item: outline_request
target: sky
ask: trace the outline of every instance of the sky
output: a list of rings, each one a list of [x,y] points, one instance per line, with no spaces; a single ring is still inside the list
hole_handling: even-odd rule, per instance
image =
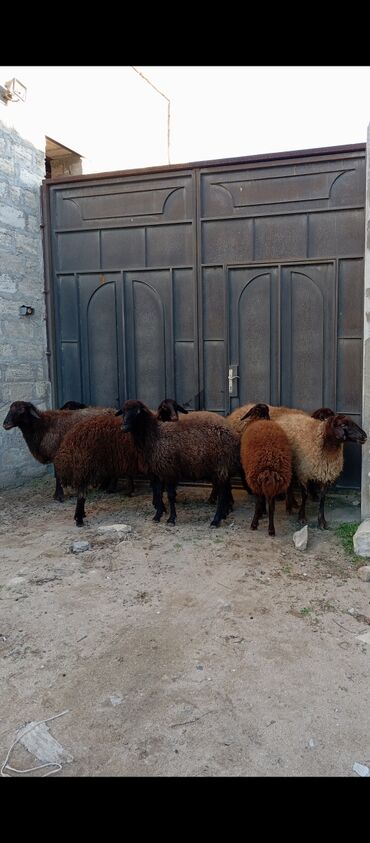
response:
[[[167,164],[167,97],[170,101],[170,163],[177,163],[235,157],[365,142],[370,121],[370,66],[355,67],[349,66],[134,66],[54,67],[0,66],[0,84],[14,76],[27,86],[26,103],[14,103],[0,107],[0,121],[5,115],[22,134],[41,146],[41,139],[46,134],[85,156],[84,172],[97,172]],[[137,71],[142,73],[166,96],[161,96]]]
[[[370,121],[370,67],[316,67],[312,66],[266,67],[140,67],[141,70],[170,97],[172,121],[171,134],[171,152],[174,162],[250,155],[326,146],[365,142]]]

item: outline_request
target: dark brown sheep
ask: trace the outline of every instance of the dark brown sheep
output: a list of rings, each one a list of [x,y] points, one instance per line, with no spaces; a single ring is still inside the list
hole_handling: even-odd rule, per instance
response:
[[[101,415],[83,422],[66,434],[54,459],[55,468],[63,484],[70,486],[77,491],[77,503],[74,517],[78,527],[83,526],[83,519],[86,515],[84,506],[88,487],[92,486],[96,487],[110,481],[144,472],[144,468],[140,463],[137,450],[134,446],[132,435],[123,432],[121,419],[113,415]]]
[[[268,406],[264,404],[257,404],[249,410],[241,420],[248,420],[247,426],[242,434],[240,449],[241,461],[248,486],[256,496],[255,512],[250,528],[256,530],[263,511],[266,498],[268,503],[269,523],[268,535],[275,536],[274,517],[275,499],[278,494],[286,493],[290,485],[292,476],[292,457],[291,448],[287,437],[276,422],[270,420]]]
[[[19,427],[31,453],[37,461],[43,464],[53,463],[55,455],[66,433],[85,419],[104,414],[114,414],[115,410],[111,408],[94,407],[72,410],[54,410],[42,411],[37,409],[32,403],[24,401],[15,401],[11,405],[2,426],[7,430]],[[56,472],[56,487],[53,499],[64,501],[63,489]]]
[[[166,486],[170,507],[170,516],[167,522],[174,524],[176,519],[175,499],[177,483],[181,480],[210,480],[217,483],[219,492],[217,510],[211,526],[219,526],[221,519],[227,516],[229,510],[230,476],[239,469],[239,439],[228,427],[221,427],[208,418],[201,422],[192,418],[192,414],[177,424],[165,424],[157,420],[148,408],[140,401],[128,400],[123,406],[123,430],[132,433],[140,458],[151,476],[156,504],[156,513],[154,520],[159,521],[163,513],[162,488]]]

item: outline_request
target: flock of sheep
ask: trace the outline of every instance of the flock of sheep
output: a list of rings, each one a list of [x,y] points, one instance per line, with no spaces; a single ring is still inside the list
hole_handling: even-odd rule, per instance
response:
[[[343,467],[343,442],[348,441],[363,444],[368,436],[350,417],[322,407],[311,415],[299,410],[269,406],[262,403],[244,405],[225,417],[206,411],[189,412],[171,399],[165,399],[154,412],[138,400],[127,400],[119,412],[112,408],[87,407],[76,402],[68,402],[59,410],[39,411],[31,402],[17,401],[12,403],[3,424],[6,431],[18,426],[32,454],[40,463],[54,463],[56,483],[54,498],[63,502],[63,486],[72,487],[77,493],[77,504],[74,516],[77,526],[84,526],[86,493],[90,486],[114,490],[118,478],[129,477],[129,494],[133,489],[133,477],[139,473],[149,477],[153,492],[154,520],[159,522],[164,511],[163,494],[166,489],[170,509],[168,523],[176,524],[176,487],[180,481],[210,481],[213,485],[210,502],[218,504],[211,525],[216,527],[227,517],[233,506],[231,479],[239,474],[247,491],[255,495],[255,511],[250,529],[257,529],[260,517],[268,511],[270,536],[275,535],[274,512],[276,496],[285,496],[287,512],[299,506],[298,520],[301,525],[306,523],[305,505],[309,493],[319,500],[318,524],[322,530],[327,526],[324,514],[324,501],[327,488],[337,480]],[[301,504],[297,504],[292,491],[295,484],[301,492]]]

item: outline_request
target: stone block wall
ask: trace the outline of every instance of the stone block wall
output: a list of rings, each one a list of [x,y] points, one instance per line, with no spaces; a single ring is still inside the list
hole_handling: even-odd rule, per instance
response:
[[[51,391],[48,376],[45,302],[43,293],[44,283],[40,205],[40,186],[45,173],[44,153],[25,140],[13,129],[0,121],[0,488],[19,485],[30,477],[45,473],[46,469],[31,456],[19,430],[4,431],[2,424],[11,402],[15,400],[29,400],[42,410],[51,406]],[[19,308],[24,304],[35,308],[31,316],[19,316]]]

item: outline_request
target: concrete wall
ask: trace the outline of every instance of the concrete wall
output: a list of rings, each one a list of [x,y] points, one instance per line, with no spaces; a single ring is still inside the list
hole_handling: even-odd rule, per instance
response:
[[[40,185],[45,172],[43,151],[35,148],[30,142],[26,141],[12,128],[0,120],[0,488],[17,485],[30,477],[45,473],[46,469],[31,456],[19,430],[5,431],[1,426],[11,402],[15,400],[28,400],[42,409],[50,406],[51,393],[47,367],[45,306],[43,293],[44,283],[42,244],[40,229]],[[20,305],[31,305],[34,309],[34,315],[21,317],[19,312]]]
[[[363,518],[370,516],[370,125],[369,123],[367,137],[367,160],[366,175],[365,238],[364,303],[364,337],[363,360],[363,394],[362,427],[369,434],[369,439],[363,448],[362,477],[361,514]]]

